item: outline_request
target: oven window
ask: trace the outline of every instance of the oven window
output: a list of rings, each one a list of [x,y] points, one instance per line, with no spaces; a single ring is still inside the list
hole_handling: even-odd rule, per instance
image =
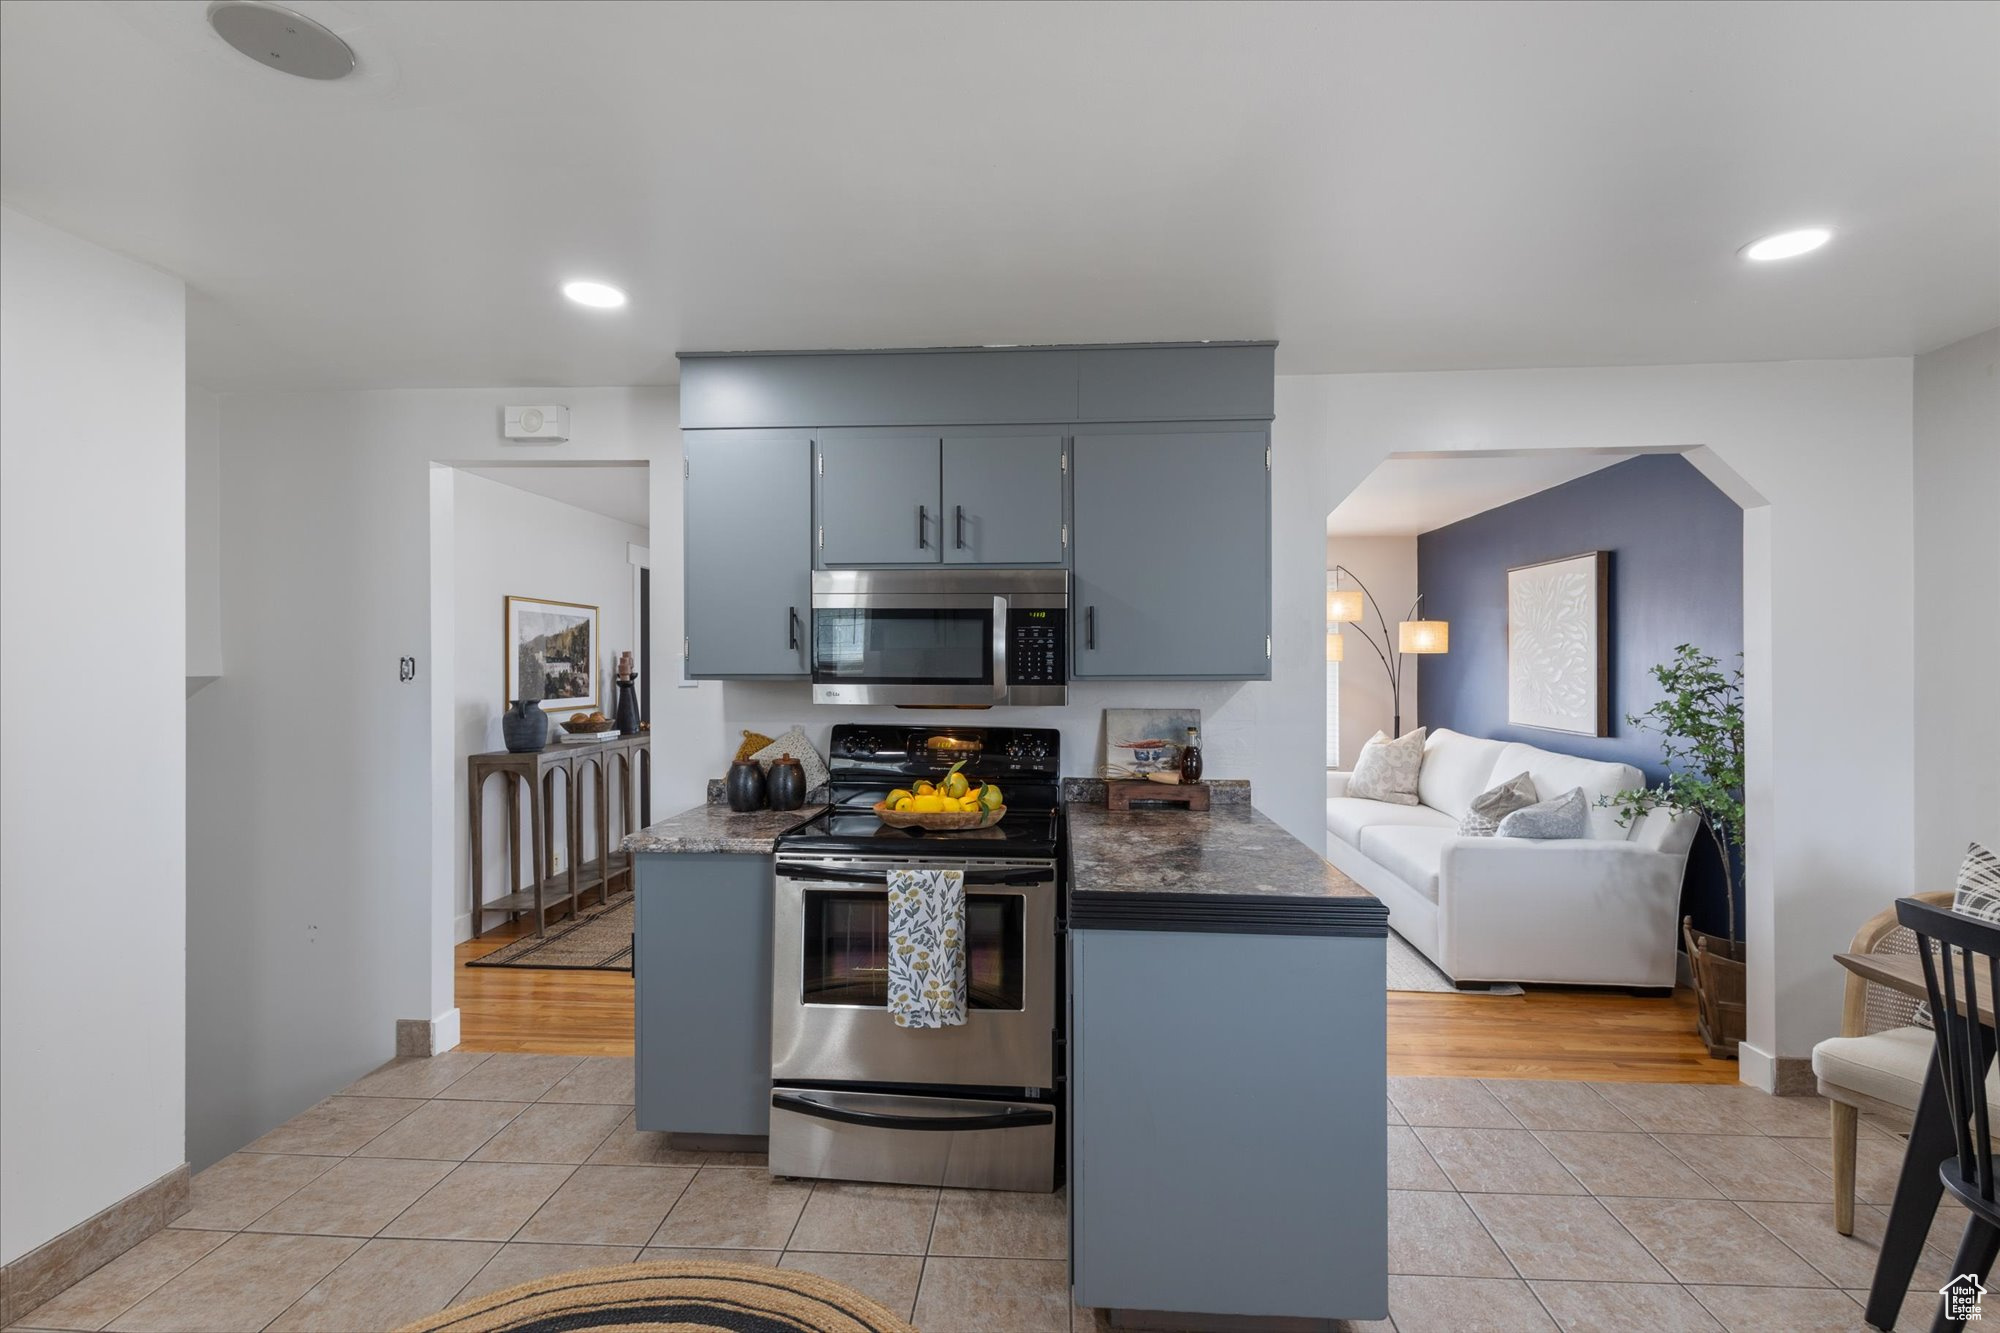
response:
[[[991,684],[993,611],[988,609],[899,609],[815,608],[813,612],[814,678],[821,681],[866,684]]]
[[[804,895],[805,914],[802,1003],[887,1008],[888,907],[882,892],[808,890]],[[969,891],[966,898],[967,998],[969,1010],[1022,1010],[1024,1006],[1025,901],[1019,894],[983,894]]]

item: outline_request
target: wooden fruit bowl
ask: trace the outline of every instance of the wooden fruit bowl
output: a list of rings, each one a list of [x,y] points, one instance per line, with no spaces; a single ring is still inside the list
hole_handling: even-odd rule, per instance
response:
[[[930,812],[894,811],[884,803],[878,803],[872,808],[880,820],[888,826],[898,828],[916,827],[935,830],[963,830],[988,828],[998,823],[1005,816],[1007,808],[1004,804],[989,810],[974,812]]]

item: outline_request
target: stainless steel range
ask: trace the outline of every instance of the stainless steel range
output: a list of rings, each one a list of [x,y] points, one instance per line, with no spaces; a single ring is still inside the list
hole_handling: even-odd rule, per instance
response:
[[[770,1170],[791,1176],[1034,1191],[1056,1187],[1060,877],[1059,733],[1046,729],[904,727],[842,724],[833,728],[830,809],[777,840]],[[897,1027],[887,1010],[889,871],[903,865],[961,867],[966,897],[967,1022],[935,1030]],[[962,759],[969,774],[1001,785],[1008,814],[990,829],[943,832],[889,829],[871,811],[888,791],[943,772]]]

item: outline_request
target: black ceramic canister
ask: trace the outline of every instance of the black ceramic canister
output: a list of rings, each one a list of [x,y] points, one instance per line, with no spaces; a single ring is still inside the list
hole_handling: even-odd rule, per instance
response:
[[[789,755],[783,755],[772,762],[767,777],[768,798],[770,809],[781,811],[797,810],[803,806],[806,793],[806,782],[801,761]]]
[[[732,763],[725,777],[725,790],[728,807],[735,812],[750,812],[764,808],[767,800],[767,787],[763,770],[754,760],[744,759]]]

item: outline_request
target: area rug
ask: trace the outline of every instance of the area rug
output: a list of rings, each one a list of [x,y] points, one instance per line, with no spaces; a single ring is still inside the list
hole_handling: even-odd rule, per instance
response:
[[[1391,929],[1387,937],[1387,990],[1396,991],[1504,996],[1518,996],[1524,993],[1522,986],[1509,983],[1495,983],[1486,988],[1461,991],[1426,958]]]
[[[544,936],[525,935],[482,957],[466,961],[467,967],[512,967],[525,969],[632,971],[633,898],[630,893],[613,896],[608,903],[585,908],[574,920],[564,919],[549,926]]]
[[[730,1331],[734,1333],[917,1333],[912,1325],[871,1300],[838,1283],[809,1272],[726,1262],[675,1261],[623,1265],[573,1271],[522,1284],[461,1304],[403,1328],[399,1333],[571,1333],[585,1329],[600,1333],[634,1333],[638,1331]]]

